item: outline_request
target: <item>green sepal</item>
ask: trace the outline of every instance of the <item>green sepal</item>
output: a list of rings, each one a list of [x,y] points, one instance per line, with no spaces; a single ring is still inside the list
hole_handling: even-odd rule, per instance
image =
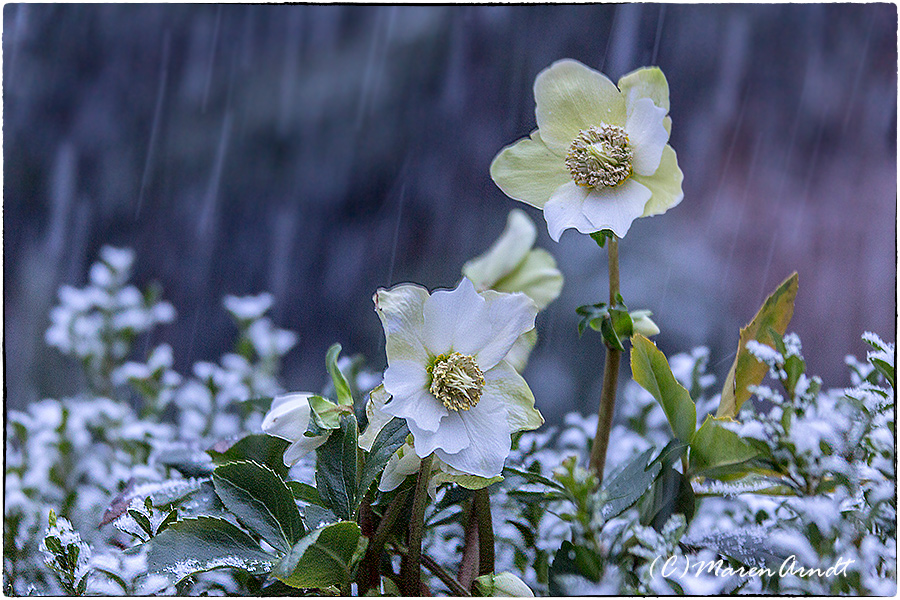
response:
[[[334,343],[329,349],[326,355],[326,367],[332,379],[338,400],[338,404],[345,406],[353,406],[353,399],[351,389],[346,379],[337,365],[337,360],[342,348],[339,343]]]

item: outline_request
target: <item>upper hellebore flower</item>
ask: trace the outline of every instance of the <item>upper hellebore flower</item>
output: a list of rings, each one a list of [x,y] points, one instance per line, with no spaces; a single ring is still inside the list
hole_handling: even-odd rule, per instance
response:
[[[515,431],[538,428],[544,420],[534,406],[534,398],[526,382],[505,359],[518,336],[533,328],[537,310],[533,301],[522,293],[510,294],[488,291],[479,294],[465,277],[454,291],[440,290],[430,294],[422,287],[406,284],[377,292],[373,300],[385,331],[388,366],[384,374],[384,389],[393,397],[382,409],[387,414],[405,419],[413,436],[415,453],[422,459],[432,454],[451,467],[479,477],[499,476],[511,446],[511,434]]]
[[[672,123],[666,115],[669,109],[668,84],[661,70],[655,67],[639,69],[621,78],[617,87],[605,76],[574,60],[559,60],[537,75],[534,85],[537,129],[531,136],[503,149],[491,164],[491,176],[504,193],[515,199],[542,209],[552,238],[557,242],[565,229],[573,228],[585,234],[609,229],[618,237],[624,237],[635,218],[660,214],[682,201],[682,173],[678,167],[675,151],[667,144]]]

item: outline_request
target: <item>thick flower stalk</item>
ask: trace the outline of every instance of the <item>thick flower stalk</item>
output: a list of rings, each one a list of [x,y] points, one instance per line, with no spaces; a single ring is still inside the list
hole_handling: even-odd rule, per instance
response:
[[[392,398],[381,408],[386,414],[405,419],[412,435],[415,454],[422,459],[433,455],[446,465],[463,473],[488,478],[498,476],[510,451],[512,432],[538,428],[544,420],[534,406],[534,397],[526,382],[505,359],[518,337],[533,328],[537,307],[524,293],[506,294],[490,291],[479,294],[465,277],[454,291],[440,290],[430,294],[422,287],[406,284],[377,292],[373,300],[385,331],[388,366],[384,374],[384,389]]]
[[[557,242],[565,229],[572,228],[588,234],[608,229],[621,238],[626,234],[635,219],[664,213],[683,199],[682,176],[674,151],[668,144],[670,130],[668,85],[662,72],[654,67],[639,69],[621,78],[616,86],[605,76],[574,60],[566,59],[554,63],[537,76],[534,86],[537,129],[531,136],[503,149],[491,164],[491,177],[508,196],[543,210],[551,237]]]

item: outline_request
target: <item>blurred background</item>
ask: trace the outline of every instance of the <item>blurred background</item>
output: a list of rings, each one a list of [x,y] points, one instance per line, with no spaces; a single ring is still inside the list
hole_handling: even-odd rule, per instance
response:
[[[463,262],[484,251],[503,229],[510,208],[526,207],[567,280],[561,297],[537,318],[540,338],[525,374],[548,421],[569,410],[594,411],[599,397],[603,355],[599,333],[577,338],[575,307],[606,298],[606,256],[591,239],[569,230],[558,245],[549,239],[541,212],[506,198],[489,179],[489,165],[496,152],[534,129],[533,77],[554,60],[571,56],[615,79],[639,66],[658,64],[669,78],[674,147],[685,175],[683,204],[663,216],[637,220],[620,246],[623,295],[630,308],[650,308],[662,330],[656,341],[667,355],[706,344],[721,382],[733,359],[739,327],[749,321],[767,294],[795,269],[801,279],[791,330],[800,334],[810,369],[833,387],[849,383],[843,356],[866,354],[860,336],[866,329],[895,341],[896,240],[897,8],[893,4],[492,6],[440,7],[6,4],[3,11],[4,319],[7,406],[17,408],[42,397],[58,397],[80,391],[79,369],[42,340],[60,284],[82,286],[102,244],[136,249],[135,284],[159,281],[179,316],[140,347],[169,342],[183,374],[197,360],[215,360],[231,346],[236,330],[221,305],[222,295],[273,292],[275,325],[299,332],[300,342],[284,361],[283,382],[291,390],[318,390],[325,384],[325,349],[339,341],[347,353],[363,353],[374,370],[384,368],[383,334],[370,299],[376,288],[410,280],[431,288],[455,286]]]

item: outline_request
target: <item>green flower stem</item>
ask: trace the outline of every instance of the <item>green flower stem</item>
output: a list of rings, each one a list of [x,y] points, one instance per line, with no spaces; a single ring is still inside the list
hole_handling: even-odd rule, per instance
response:
[[[598,412],[598,421],[596,434],[592,446],[590,458],[590,466],[595,472],[599,485],[602,481],[610,433],[612,425],[621,352],[615,349],[607,347],[607,351],[600,402]],[[618,239],[613,235],[608,241],[609,285],[609,304],[613,307],[616,303],[616,297],[619,293]]]
[[[490,502],[488,487],[473,491],[472,515],[477,519],[478,529],[479,564],[479,575],[486,575],[494,572],[495,555],[494,540]]]
[[[407,596],[420,596],[421,572],[421,544],[424,531],[424,515],[427,498],[427,486],[431,471],[433,456],[429,454],[427,458],[422,459],[414,493],[411,518],[408,534],[408,552],[401,564],[401,580],[403,584],[401,592]]]

